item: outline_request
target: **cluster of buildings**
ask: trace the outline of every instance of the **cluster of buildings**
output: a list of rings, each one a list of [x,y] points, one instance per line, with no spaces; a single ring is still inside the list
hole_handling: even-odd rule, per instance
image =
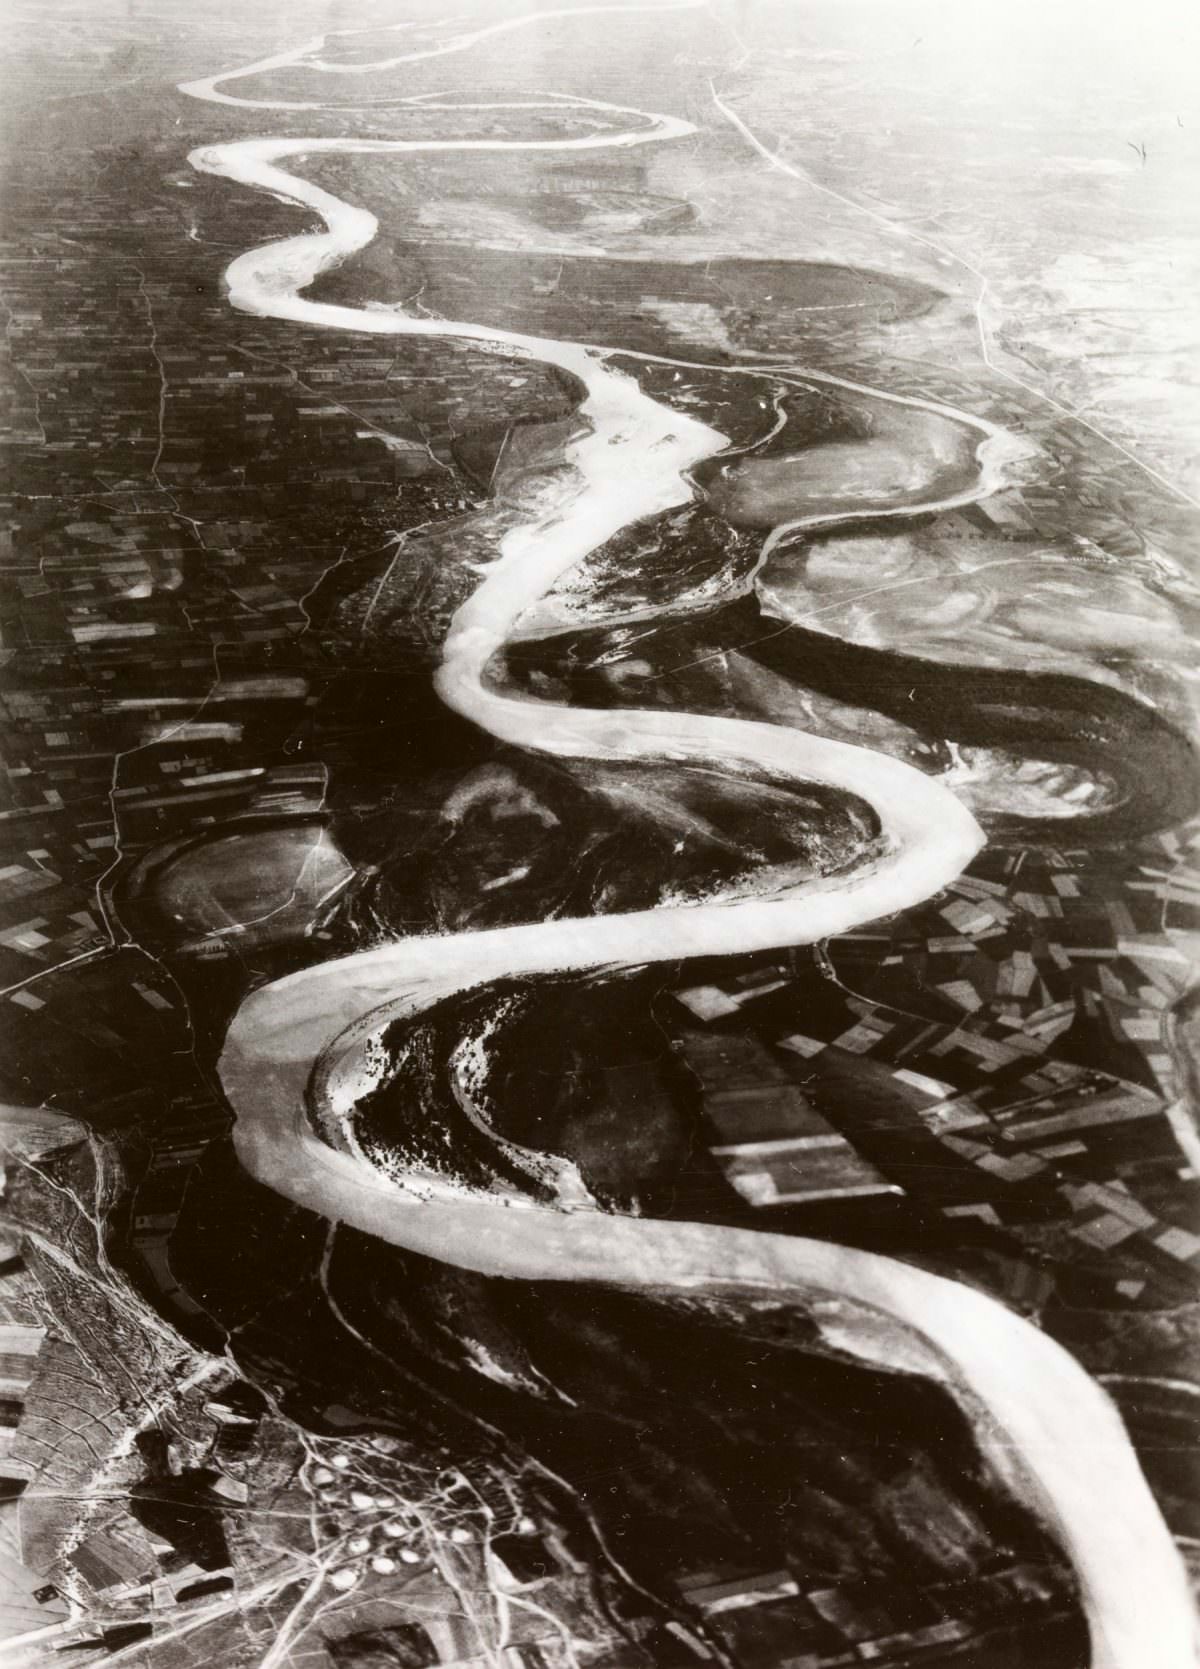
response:
[[[10,1098],[84,1106],[93,1129],[146,1132],[146,1160],[129,1203],[128,1240],[166,1304],[195,1319],[201,1308],[171,1270],[171,1241],[196,1164],[228,1121],[196,1067],[184,1001],[168,968],[125,941],[107,887],[146,854],[240,820],[314,820],[324,805],[327,767],[294,746],[327,669],[311,630],[313,592],[336,567],[378,554],[394,531],[461,517],[519,423],[565,418],[575,396],[553,373],[479,350],[303,332],[230,315],[208,250],[178,263],[179,220],[99,190],[70,197],[70,234],[0,248],[9,301],[4,341],[13,374],[0,421],[10,465],[0,543],[0,994]],[[768,959],[676,989],[679,1051],[698,1084],[711,1157],[739,1203],[769,1226],[852,1205],[859,1223],[901,1226],[907,1213],[1009,1249],[1000,1278],[1011,1301],[1035,1311],[1054,1297],[1153,1311],[1195,1293],[1200,1144],[1182,1099],[1163,1023],[1189,982],[1200,931],[1200,835],[1187,831],[1149,841],[1106,865],[1065,848],[992,852],[923,912],[829,945],[816,969],[803,958]],[[261,1405],[233,1387],[198,1399],[186,1453],[147,1445],[109,1502],[97,1496],[55,1582],[25,1559],[33,1491],[49,1452],[110,1451],[120,1432],[98,1413],[69,1426],[75,1356],[33,1314],[22,1253],[0,1243],[0,1585],[6,1634],[66,1624],[71,1599],[92,1607],[63,1644],[84,1665],[181,1628],[179,1653],[191,1654],[188,1618],[229,1615],[251,1569],[268,1585],[277,1567],[266,1535],[257,1565],[228,1526],[271,1484],[271,1510],[307,1526],[311,1500],[263,1458]],[[681,1573],[676,1621],[642,1618],[632,1630],[656,1663],[712,1662],[714,1639],[742,1669],[936,1661],[983,1633],[1066,1607],[1055,1571],[1010,1564],[951,1593],[824,1583],[788,1569]],[[370,1587],[400,1564],[384,1502],[330,1489],[324,1507],[359,1511],[352,1582],[311,1648],[314,1664],[485,1665],[443,1582],[425,1570],[414,1593],[419,1622]],[[493,1578],[530,1603],[501,1658],[507,1669],[561,1669],[571,1651],[538,1607],[570,1580],[544,1539],[520,1525],[498,1540]],[[1137,525],[1177,528],[1133,476],[1120,492],[1085,458],[1076,459],[1088,535],[1116,556],[1144,553]],[[1001,538],[1078,531],[1078,500],[1049,484],[980,507]],[[245,1605],[265,1651],[286,1610]],[[569,189],[608,191],[615,177],[601,169]],[[1000,421],[1027,421],[1016,399],[994,404]],[[437,617],[443,593],[423,591],[420,611]],[[549,305],[559,277],[531,287]]]

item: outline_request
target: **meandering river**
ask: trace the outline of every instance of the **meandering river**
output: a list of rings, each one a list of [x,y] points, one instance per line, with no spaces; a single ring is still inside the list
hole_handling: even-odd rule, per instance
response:
[[[388,1180],[345,1142],[320,1137],[372,1075],[373,1040],[396,1019],[420,1013],[447,996],[503,978],[595,970],[812,943],[920,902],[953,880],[984,840],[969,811],[942,784],[885,755],[773,725],[658,711],[591,711],[528,700],[496,690],[482,675],[521,617],[569,569],[630,523],[689,501],[688,470],[727,447],[723,434],[652,399],[599,348],[462,322],[316,302],[304,294],[319,275],[366,246],[377,233],[375,217],[280,166],[300,156],[513,150],[561,152],[668,142],[695,131],[687,121],[599,102],[543,94],[540,109],[597,113],[604,130],[560,139],[254,138],[193,151],[193,167],[316,212],[325,226],[239,255],[225,273],[232,307],[332,331],[474,340],[569,371],[587,390],[579,414],[587,430],[566,449],[570,491],[498,538],[494,561],[450,625],[435,683],[446,704],[504,743],[567,757],[695,763],[832,786],[870,802],[884,835],[882,847],[850,874],[807,882],[782,895],[401,941],[305,970],[251,993],[233,1019],[220,1062],[221,1080],[236,1114],[234,1145],[247,1170],[288,1199],[396,1245],[494,1276],[600,1282],[631,1288],[801,1293],[829,1344],[873,1365],[937,1377],[968,1410],[982,1450],[1012,1489],[1054,1531],[1074,1563],[1089,1620],[1095,1669],[1195,1669],[1193,1613],[1182,1566],[1112,1403],[1071,1356],[1033,1325],[971,1288],[885,1257],[803,1238],[700,1224],[669,1223],[495,1198]],[[952,502],[980,498],[1001,484],[1014,441],[995,425],[960,411],[803,369],[804,377],[955,418],[978,436],[976,487]],[[222,84],[282,67],[352,75],[372,66],[325,61],[322,39],[181,89],[216,103],[293,111],[330,106],[238,97]],[[497,30],[537,25],[530,14],[386,59],[386,68],[468,49]],[[578,7],[574,15],[646,8]]]

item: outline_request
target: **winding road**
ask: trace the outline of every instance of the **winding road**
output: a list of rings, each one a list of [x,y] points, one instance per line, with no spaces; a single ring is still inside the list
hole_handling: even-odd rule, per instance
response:
[[[528,519],[498,538],[494,562],[452,621],[435,684],[446,704],[503,742],[575,759],[678,761],[827,785],[868,801],[884,834],[880,849],[851,873],[804,883],[783,895],[405,940],[308,969],[252,992],[231,1022],[219,1068],[236,1120],[234,1146],[250,1173],[294,1202],[395,1245],[494,1276],[600,1282],[630,1288],[803,1293],[828,1344],[884,1369],[935,1376],[969,1412],[982,1450],[1013,1491],[1051,1528],[1073,1560],[1087,1611],[1095,1669],[1195,1669],[1194,1619],[1182,1566],[1112,1403],[1076,1362],[1041,1331],[974,1289],[879,1255],[767,1232],[609,1216],[592,1209],[501,1201],[419,1179],[390,1181],[356,1152],[341,1119],[378,1069],[380,1032],[453,994],[503,978],[595,970],[812,943],[921,902],[953,880],[984,840],[967,809],[940,783],[885,755],[772,725],[657,711],[586,711],[516,697],[489,687],[483,671],[523,615],[570,568],[626,526],[690,500],[686,471],[726,448],[724,435],[651,399],[602,349],[469,323],[315,302],[304,293],[319,275],[366,246],[377,233],[375,217],[281,167],[287,159],[318,155],[517,150],[559,152],[663,143],[695,132],[689,122],[600,102],[543,94],[534,108],[600,116],[600,132],[560,139],[252,138],[193,151],[193,167],[316,212],[325,226],[239,255],[225,272],[230,304],[245,312],[335,331],[471,340],[561,368],[584,384],[583,434],[566,449],[569,491],[530,505]],[[495,33],[570,14],[691,9],[598,6],[528,15],[420,47],[375,66],[325,61],[321,39],[180,89],[218,104],[289,111],[339,107],[237,97],[224,83],[281,68],[345,75],[464,51]],[[1001,484],[1013,440],[991,423],[947,407],[843,382],[857,392],[950,415],[979,435],[977,499]],[[805,370],[804,377],[837,385],[842,379]]]

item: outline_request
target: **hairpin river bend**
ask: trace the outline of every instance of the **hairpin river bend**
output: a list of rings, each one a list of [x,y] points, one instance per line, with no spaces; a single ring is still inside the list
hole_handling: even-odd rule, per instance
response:
[[[481,674],[523,613],[583,557],[631,523],[690,500],[686,471],[727,447],[724,435],[649,398],[602,348],[385,309],[317,303],[303,294],[317,277],[371,243],[376,218],[280,166],[301,156],[517,150],[561,153],[669,142],[696,131],[683,119],[557,95],[539,108],[603,116],[602,131],[558,139],[257,138],[207,145],[191,153],[192,166],[316,212],[326,226],[240,254],[224,274],[233,308],[324,330],[469,340],[558,367],[584,384],[583,433],[567,447],[571,495],[499,537],[493,563],[451,622],[435,684],[444,703],[502,742],[546,753],[599,760],[696,762],[844,789],[872,805],[884,835],[883,849],[848,875],[807,882],[782,895],[402,940],[284,977],[248,995],[230,1026],[219,1068],[236,1120],[234,1146],[250,1173],[292,1201],[403,1248],[494,1276],[596,1282],[618,1287],[805,1295],[828,1344],[882,1368],[929,1374],[944,1383],[969,1414],[981,1449],[1009,1486],[1055,1533],[1074,1564],[1088,1618],[1094,1669],[1194,1669],[1194,1620],[1182,1565],[1113,1405],[1073,1358],[1037,1328],[972,1288],[878,1254],[764,1232],[546,1207],[388,1179],[352,1149],[320,1139],[313,1110],[336,1108],[352,1091],[371,1041],[392,1022],[495,979],[595,970],[812,943],[918,903],[953,880],[984,842],[969,811],[940,783],[885,755],[770,724],[655,711],[591,711],[509,696],[488,686]],[[491,35],[563,14],[551,12],[511,18],[372,65],[323,60],[323,38],[180,89],[217,104],[292,111],[330,107],[237,97],[222,84],[286,66],[338,77],[468,50]],[[997,487],[1016,444],[1002,429],[968,413],[797,367],[806,379],[952,418],[978,434],[974,488],[924,510],[981,498]],[[577,15],[654,8],[577,7]]]

